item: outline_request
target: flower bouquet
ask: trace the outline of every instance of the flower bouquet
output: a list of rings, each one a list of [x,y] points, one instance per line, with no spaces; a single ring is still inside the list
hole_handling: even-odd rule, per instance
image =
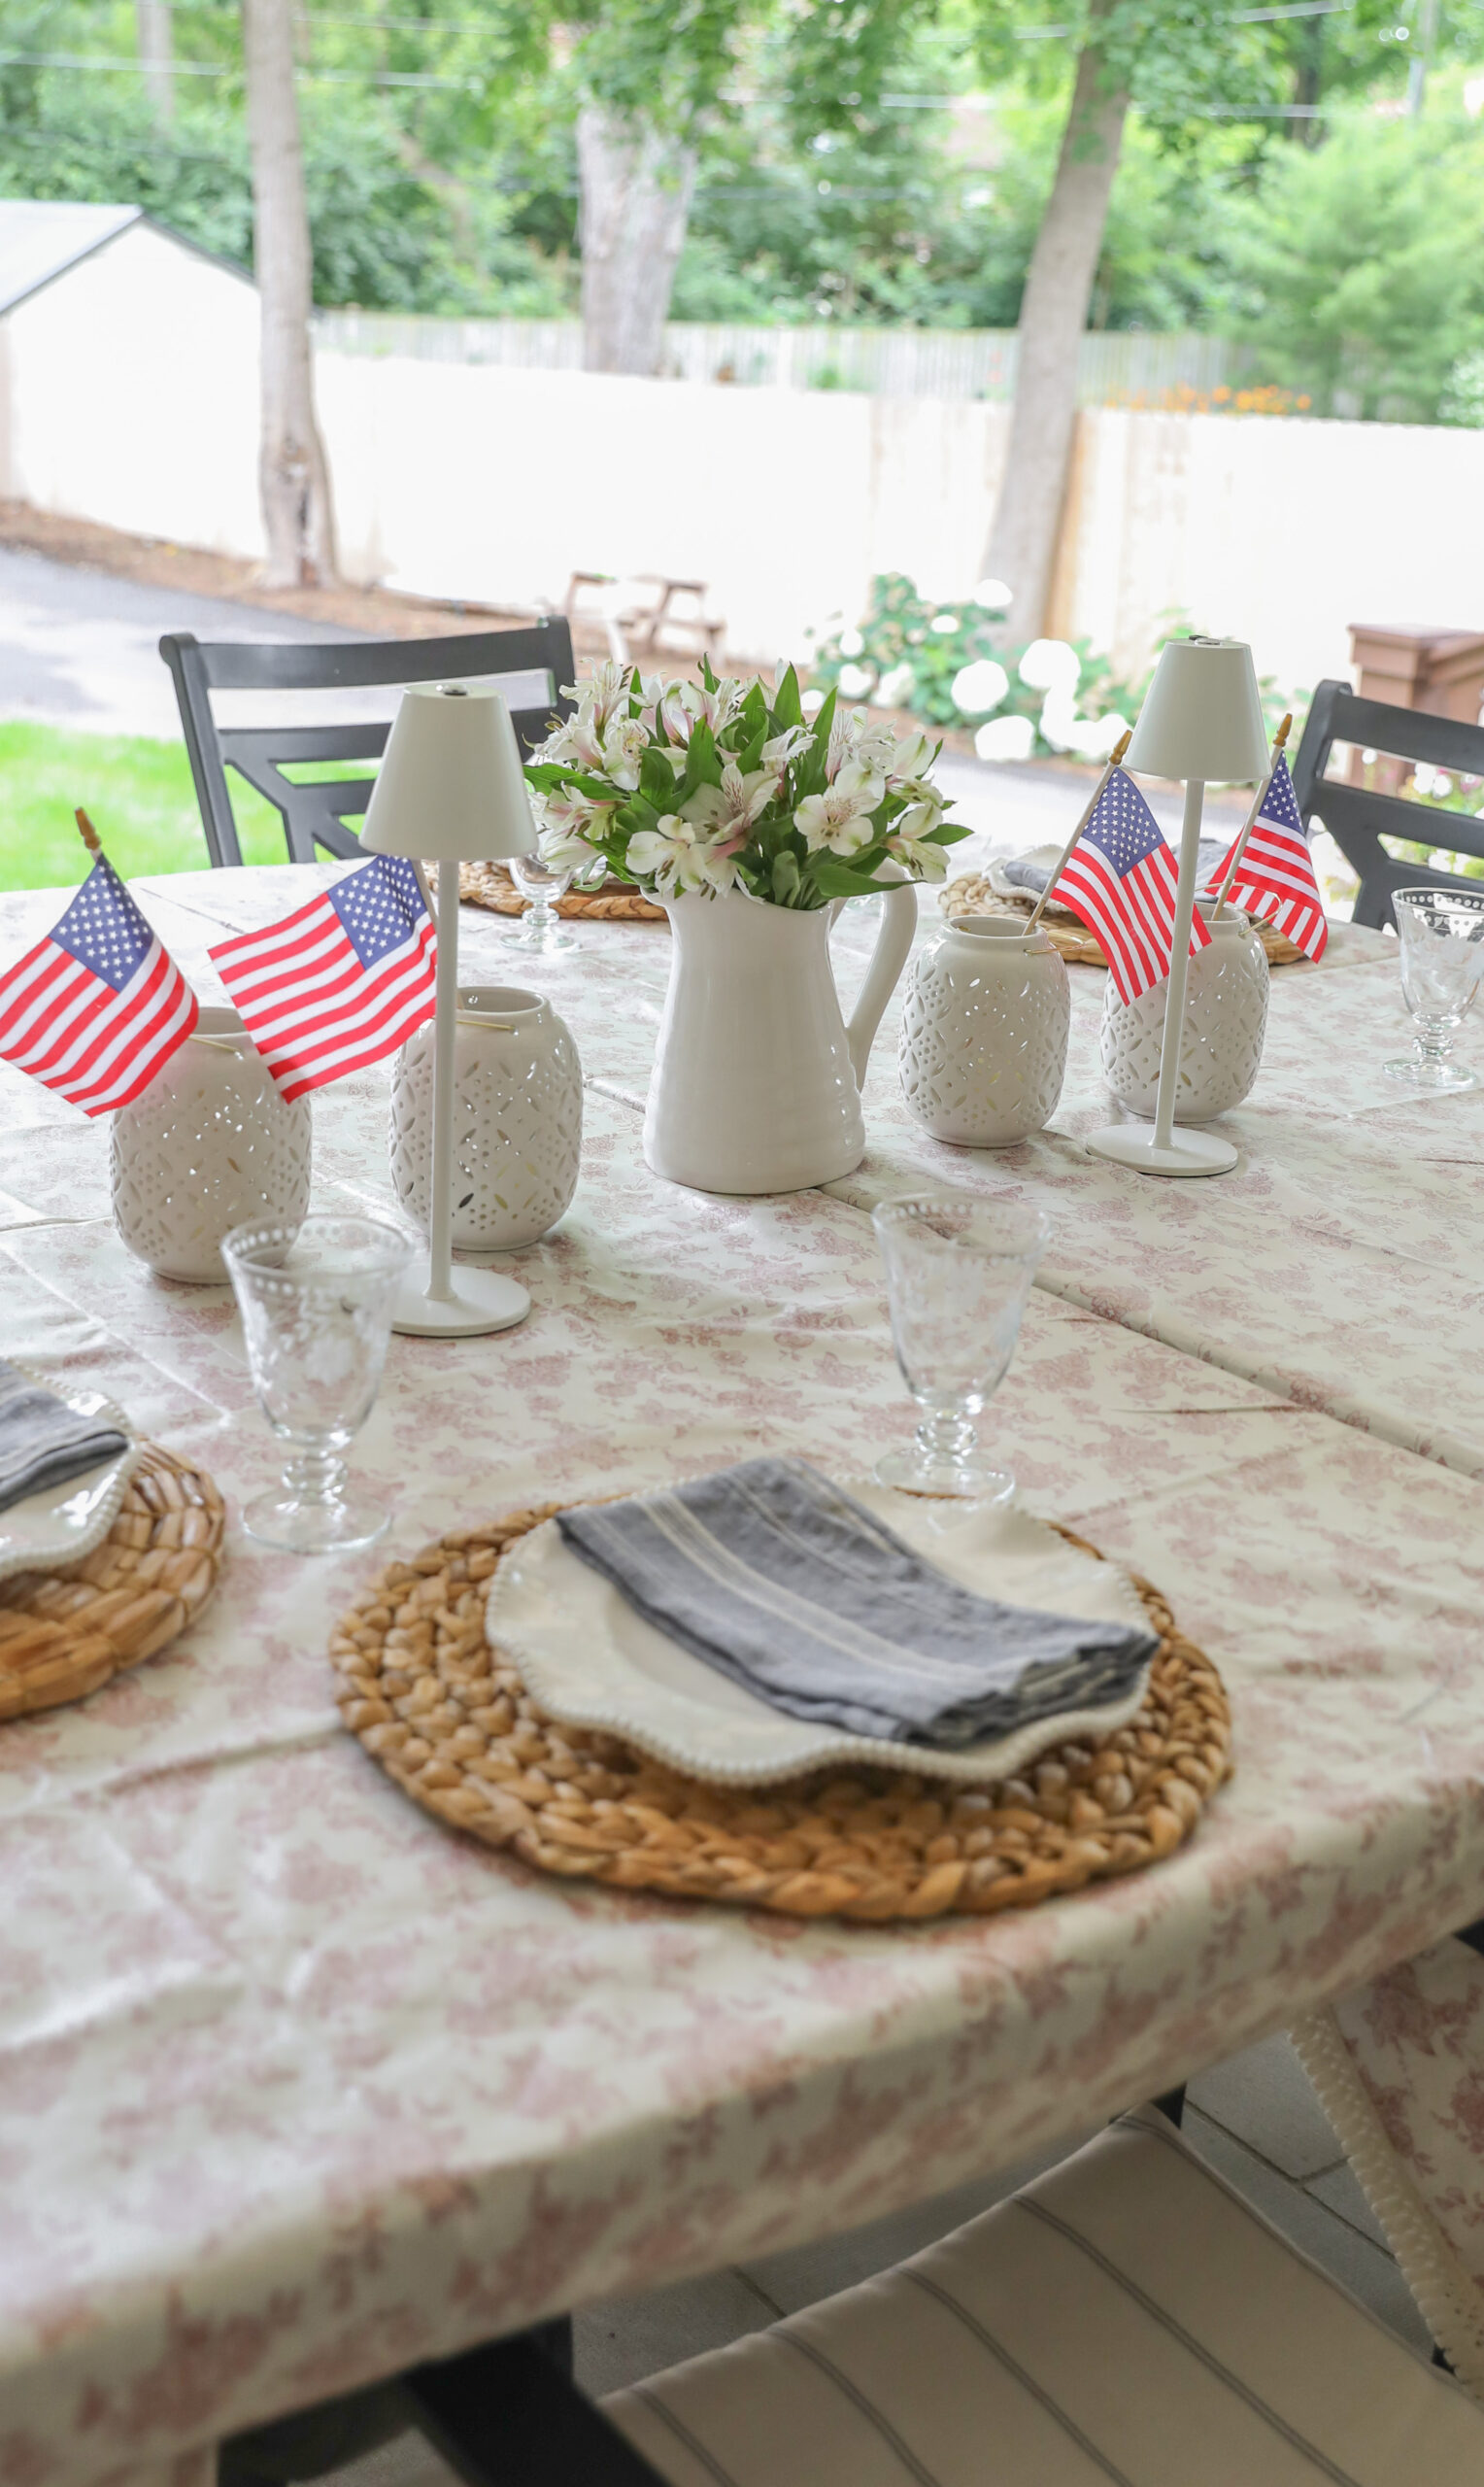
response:
[[[773,905],[808,911],[900,881],[944,878],[947,848],[971,833],[944,818],[945,802],[928,775],[940,748],[920,732],[899,739],[860,711],[839,712],[831,691],[812,723],[804,719],[795,670],[787,667],[769,698],[761,683],[718,677],[704,664],[701,683],[663,684],[611,662],[578,691],[579,708],[534,751],[525,772],[534,794],[542,855],[552,864],[612,874],[661,899],[732,892]]]

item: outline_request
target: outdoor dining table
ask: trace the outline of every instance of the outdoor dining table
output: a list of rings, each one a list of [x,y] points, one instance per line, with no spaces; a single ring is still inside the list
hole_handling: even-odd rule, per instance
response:
[[[532,1292],[530,1318],[508,1335],[453,1344],[397,1337],[354,1466],[394,1514],[382,1550],[313,1563],[258,1548],[231,1520],[218,1598],[187,1636],[86,1703],[0,1728],[0,2487],[65,2487],[140,2470],[187,2487],[190,2457],[233,2432],[563,2310],[838,2231],[1024,2157],[1223,2059],[1484,1912],[1484,1720],[1473,1691],[1484,1592],[1480,1295],[1453,1221],[1478,1200],[1480,1109],[1468,1099],[1395,1107],[1370,1076],[1403,1032],[1385,957],[1275,980],[1268,1060],[1237,1128],[1245,1165],[1223,1183],[1159,1186],[1088,1161],[1074,1138],[1097,1108],[1090,1054],[1100,977],[1077,994],[1069,1097],[1053,1133],[1000,1156],[937,1147],[899,1113],[887,1045],[869,1079],[865,1166],[830,1190],[757,1201],[693,1194],[647,1173],[637,1109],[664,985],[664,928],[584,927],[574,955],[527,962],[465,909],[466,982],[539,984],[573,1026],[588,1075],[582,1182],[560,1228],[508,1263]],[[1013,1915],[871,1927],[727,1910],[559,1882],[455,1835],[413,1806],[340,1725],[326,1646],[334,1621],[386,1558],[515,1505],[651,1484],[768,1448],[802,1451],[847,1480],[910,1430],[865,1201],[927,1179],[1044,1196],[1057,1236],[1009,1377],[982,1421],[1029,1505],[1156,1582],[1229,1686],[1237,1768],[1184,1849],[1145,1873]],[[161,1282],[126,1254],[108,1217],[107,1131],[0,1066],[0,1346],[51,1375],[103,1387],[147,1434],[207,1466],[235,1511],[276,1473],[229,1291]],[[210,1001],[209,942],[302,900],[318,871],[199,873],[135,886],[164,940]],[[386,1065],[315,1097],[317,1205],[388,1207]],[[55,919],[55,891],[0,901],[0,966]],[[1345,1326],[1367,1303],[1380,1338],[1368,1359]]]

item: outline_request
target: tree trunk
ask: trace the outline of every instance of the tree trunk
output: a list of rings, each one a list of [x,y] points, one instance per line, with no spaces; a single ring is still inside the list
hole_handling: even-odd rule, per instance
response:
[[[696,151],[642,119],[631,120],[591,103],[583,109],[577,122],[585,366],[591,370],[654,375],[659,365],[676,267],[684,243],[696,172]]]
[[[312,259],[294,79],[290,0],[242,0],[248,129],[252,160],[254,215],[254,270],[261,303],[261,430],[259,484],[268,547],[265,582],[277,586],[323,585],[337,574],[328,470],[315,416],[311,337]]]
[[[1102,91],[1096,32],[1107,0],[1094,0],[1087,43],[1082,52],[1052,193],[1034,247],[1020,317],[1018,368],[1006,464],[985,562],[987,573],[1007,583],[1015,594],[1009,620],[1017,640],[1039,635],[1044,627],[1076,411],[1079,351],[1096,272],[1129,100],[1127,91]]]
[[[169,0],[135,0],[137,50],[143,71],[146,95],[153,119],[162,128],[168,128],[174,118],[173,45]]]

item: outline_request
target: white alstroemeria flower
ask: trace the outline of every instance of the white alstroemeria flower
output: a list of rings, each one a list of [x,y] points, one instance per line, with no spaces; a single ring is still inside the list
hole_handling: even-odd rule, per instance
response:
[[[811,849],[826,848],[840,857],[860,852],[873,841],[875,832],[870,816],[885,796],[884,782],[852,760],[843,765],[835,781],[822,793],[805,797],[794,810],[793,821]]]
[[[543,795],[533,794],[531,800],[543,858],[578,869],[592,860],[593,842],[605,836],[615,805],[599,801],[570,788],[558,788]]]
[[[801,752],[811,744],[813,737],[812,729],[804,724],[787,729],[764,743],[760,756],[762,765],[780,772]]]
[[[701,786],[682,805],[682,814],[694,825],[726,840],[738,835],[735,842],[744,843],[746,834],[774,799],[779,785],[775,770],[764,768],[743,774],[733,760],[724,765],[721,787]]]
[[[889,726],[871,719],[861,710],[848,710],[842,713],[837,709],[831,728],[826,762],[826,779],[832,783],[848,761],[861,762],[885,778],[895,739]]]
[[[590,707],[593,726],[600,735],[627,699],[630,668],[611,659],[605,661],[582,689],[583,705]]]
[[[593,863],[594,849],[581,829],[575,827],[565,828],[554,826],[538,831],[538,844],[541,860],[550,867],[559,869],[570,868],[575,872]]]
[[[901,813],[892,825],[891,836],[912,842],[918,841],[937,827],[941,819],[944,807],[938,800],[930,798],[912,804]]]
[[[678,814],[662,815],[654,830],[637,832],[629,841],[625,856],[630,869],[639,873],[653,874],[657,890],[664,896],[678,896],[702,887],[721,891],[732,885],[736,873],[729,855],[722,855],[700,827]]]
[[[887,842],[889,854],[915,875],[925,880],[935,881],[946,877],[948,858],[946,850],[940,845],[902,834],[899,829],[889,835]],[[904,820],[912,816],[903,814]]]
[[[696,725],[705,724],[714,735],[719,737],[735,713],[745,696],[745,686],[738,678],[722,678],[714,691],[688,681],[673,685],[662,700],[660,712],[663,726],[673,742],[688,743]]]
[[[640,764],[650,739],[641,720],[624,715],[612,719],[601,735],[602,771],[616,786],[630,792],[638,788],[640,777]]]
[[[889,782],[893,784],[915,784],[920,781],[932,757],[933,746],[929,736],[922,732],[898,738],[894,744],[886,767]]]
[[[863,813],[873,812],[884,799],[886,791],[885,774],[879,764],[879,750],[847,756],[836,773],[830,791],[851,800],[858,810]]]

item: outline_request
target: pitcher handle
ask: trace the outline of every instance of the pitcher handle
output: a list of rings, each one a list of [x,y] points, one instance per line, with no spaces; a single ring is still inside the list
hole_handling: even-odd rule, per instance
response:
[[[858,1088],[863,1091],[867,1063],[879,1024],[912,949],[917,920],[917,892],[915,884],[904,883],[888,890],[877,940],[857,1004],[846,1032],[848,1048]]]

